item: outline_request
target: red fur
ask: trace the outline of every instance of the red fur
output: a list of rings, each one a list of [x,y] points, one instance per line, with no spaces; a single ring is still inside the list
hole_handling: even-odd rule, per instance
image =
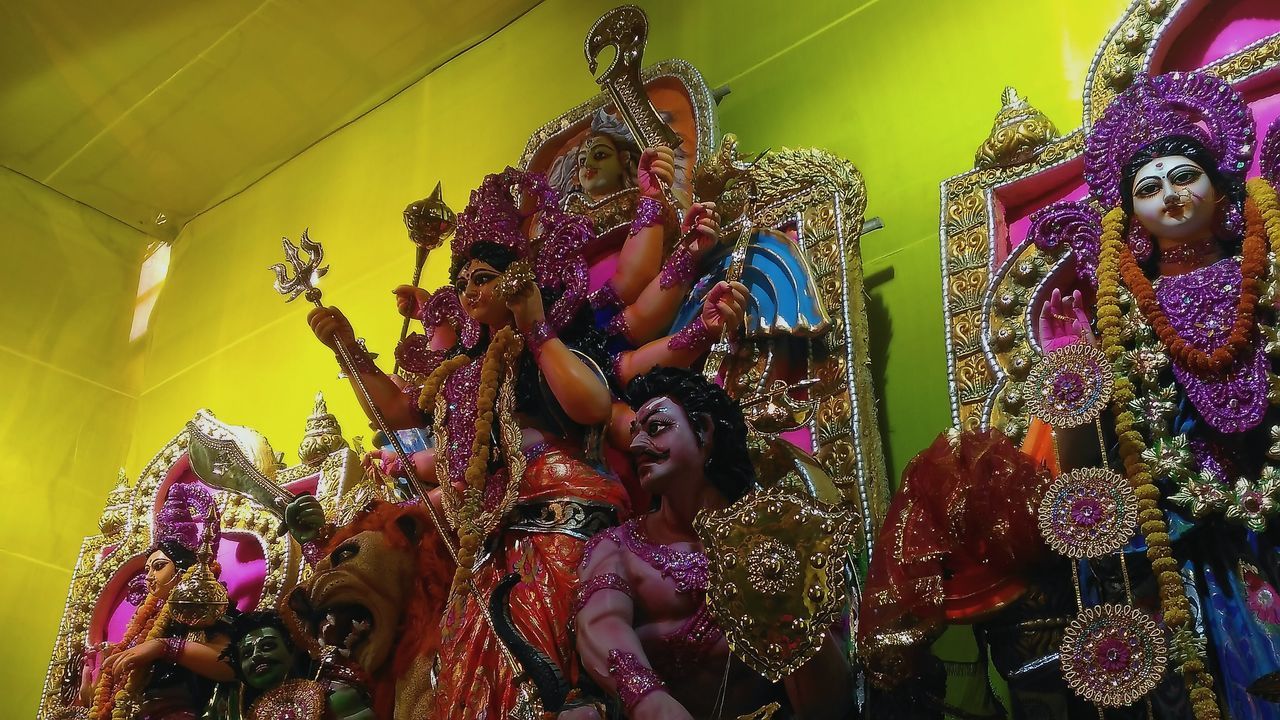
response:
[[[390,546],[415,553],[416,577],[410,601],[397,634],[401,639],[395,650],[391,674],[374,680],[375,709],[379,717],[390,717],[396,681],[411,668],[416,658],[436,653],[440,644],[441,622],[453,576],[455,566],[434,526],[420,505],[406,507],[378,501],[348,524],[340,528],[325,545],[324,552],[329,553],[351,537],[366,531],[382,532]],[[404,518],[413,518],[423,534],[414,547],[398,524]]]

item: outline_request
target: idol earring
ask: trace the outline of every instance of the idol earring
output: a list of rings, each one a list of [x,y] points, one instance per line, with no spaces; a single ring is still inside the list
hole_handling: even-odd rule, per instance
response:
[[[1145,227],[1135,218],[1131,218],[1127,238],[1128,245],[1138,262],[1145,262],[1150,259],[1153,249],[1151,238]]]
[[[1219,201],[1226,201],[1225,209],[1220,209],[1219,229],[1221,238],[1238,238],[1242,236],[1244,231],[1244,220],[1240,205],[1224,196],[1220,196]]]

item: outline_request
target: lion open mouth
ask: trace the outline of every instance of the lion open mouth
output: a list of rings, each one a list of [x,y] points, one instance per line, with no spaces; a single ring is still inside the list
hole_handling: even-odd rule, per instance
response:
[[[323,644],[336,647],[345,655],[349,656],[370,637],[374,627],[373,615],[369,609],[357,603],[343,603],[321,608],[322,618],[319,629],[319,638]]]

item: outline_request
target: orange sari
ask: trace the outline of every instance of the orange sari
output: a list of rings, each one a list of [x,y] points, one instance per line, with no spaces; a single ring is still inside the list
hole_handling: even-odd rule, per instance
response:
[[[487,618],[487,602],[494,588],[506,573],[518,572],[523,579],[511,592],[512,619],[523,637],[559,665],[569,678],[577,677],[577,657],[568,628],[585,540],[557,532],[535,532],[507,529],[489,559],[473,575],[476,593],[458,593],[451,598],[443,619],[438,679],[432,716],[436,720],[506,720],[516,703],[519,691],[514,681],[515,663],[494,632]],[[523,477],[518,503],[533,503],[567,499],[612,506],[621,518],[626,516],[629,504],[624,486],[599,474],[587,465],[552,447],[530,462]]]

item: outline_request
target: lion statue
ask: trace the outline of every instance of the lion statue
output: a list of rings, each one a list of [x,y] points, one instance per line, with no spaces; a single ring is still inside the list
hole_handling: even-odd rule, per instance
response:
[[[291,591],[281,613],[293,616],[293,626],[321,645],[337,649],[357,664],[370,681],[374,712],[380,718],[420,718],[429,701],[430,673],[440,642],[440,625],[455,567],[444,545],[420,506],[403,507],[376,500],[327,540],[309,578]]]

